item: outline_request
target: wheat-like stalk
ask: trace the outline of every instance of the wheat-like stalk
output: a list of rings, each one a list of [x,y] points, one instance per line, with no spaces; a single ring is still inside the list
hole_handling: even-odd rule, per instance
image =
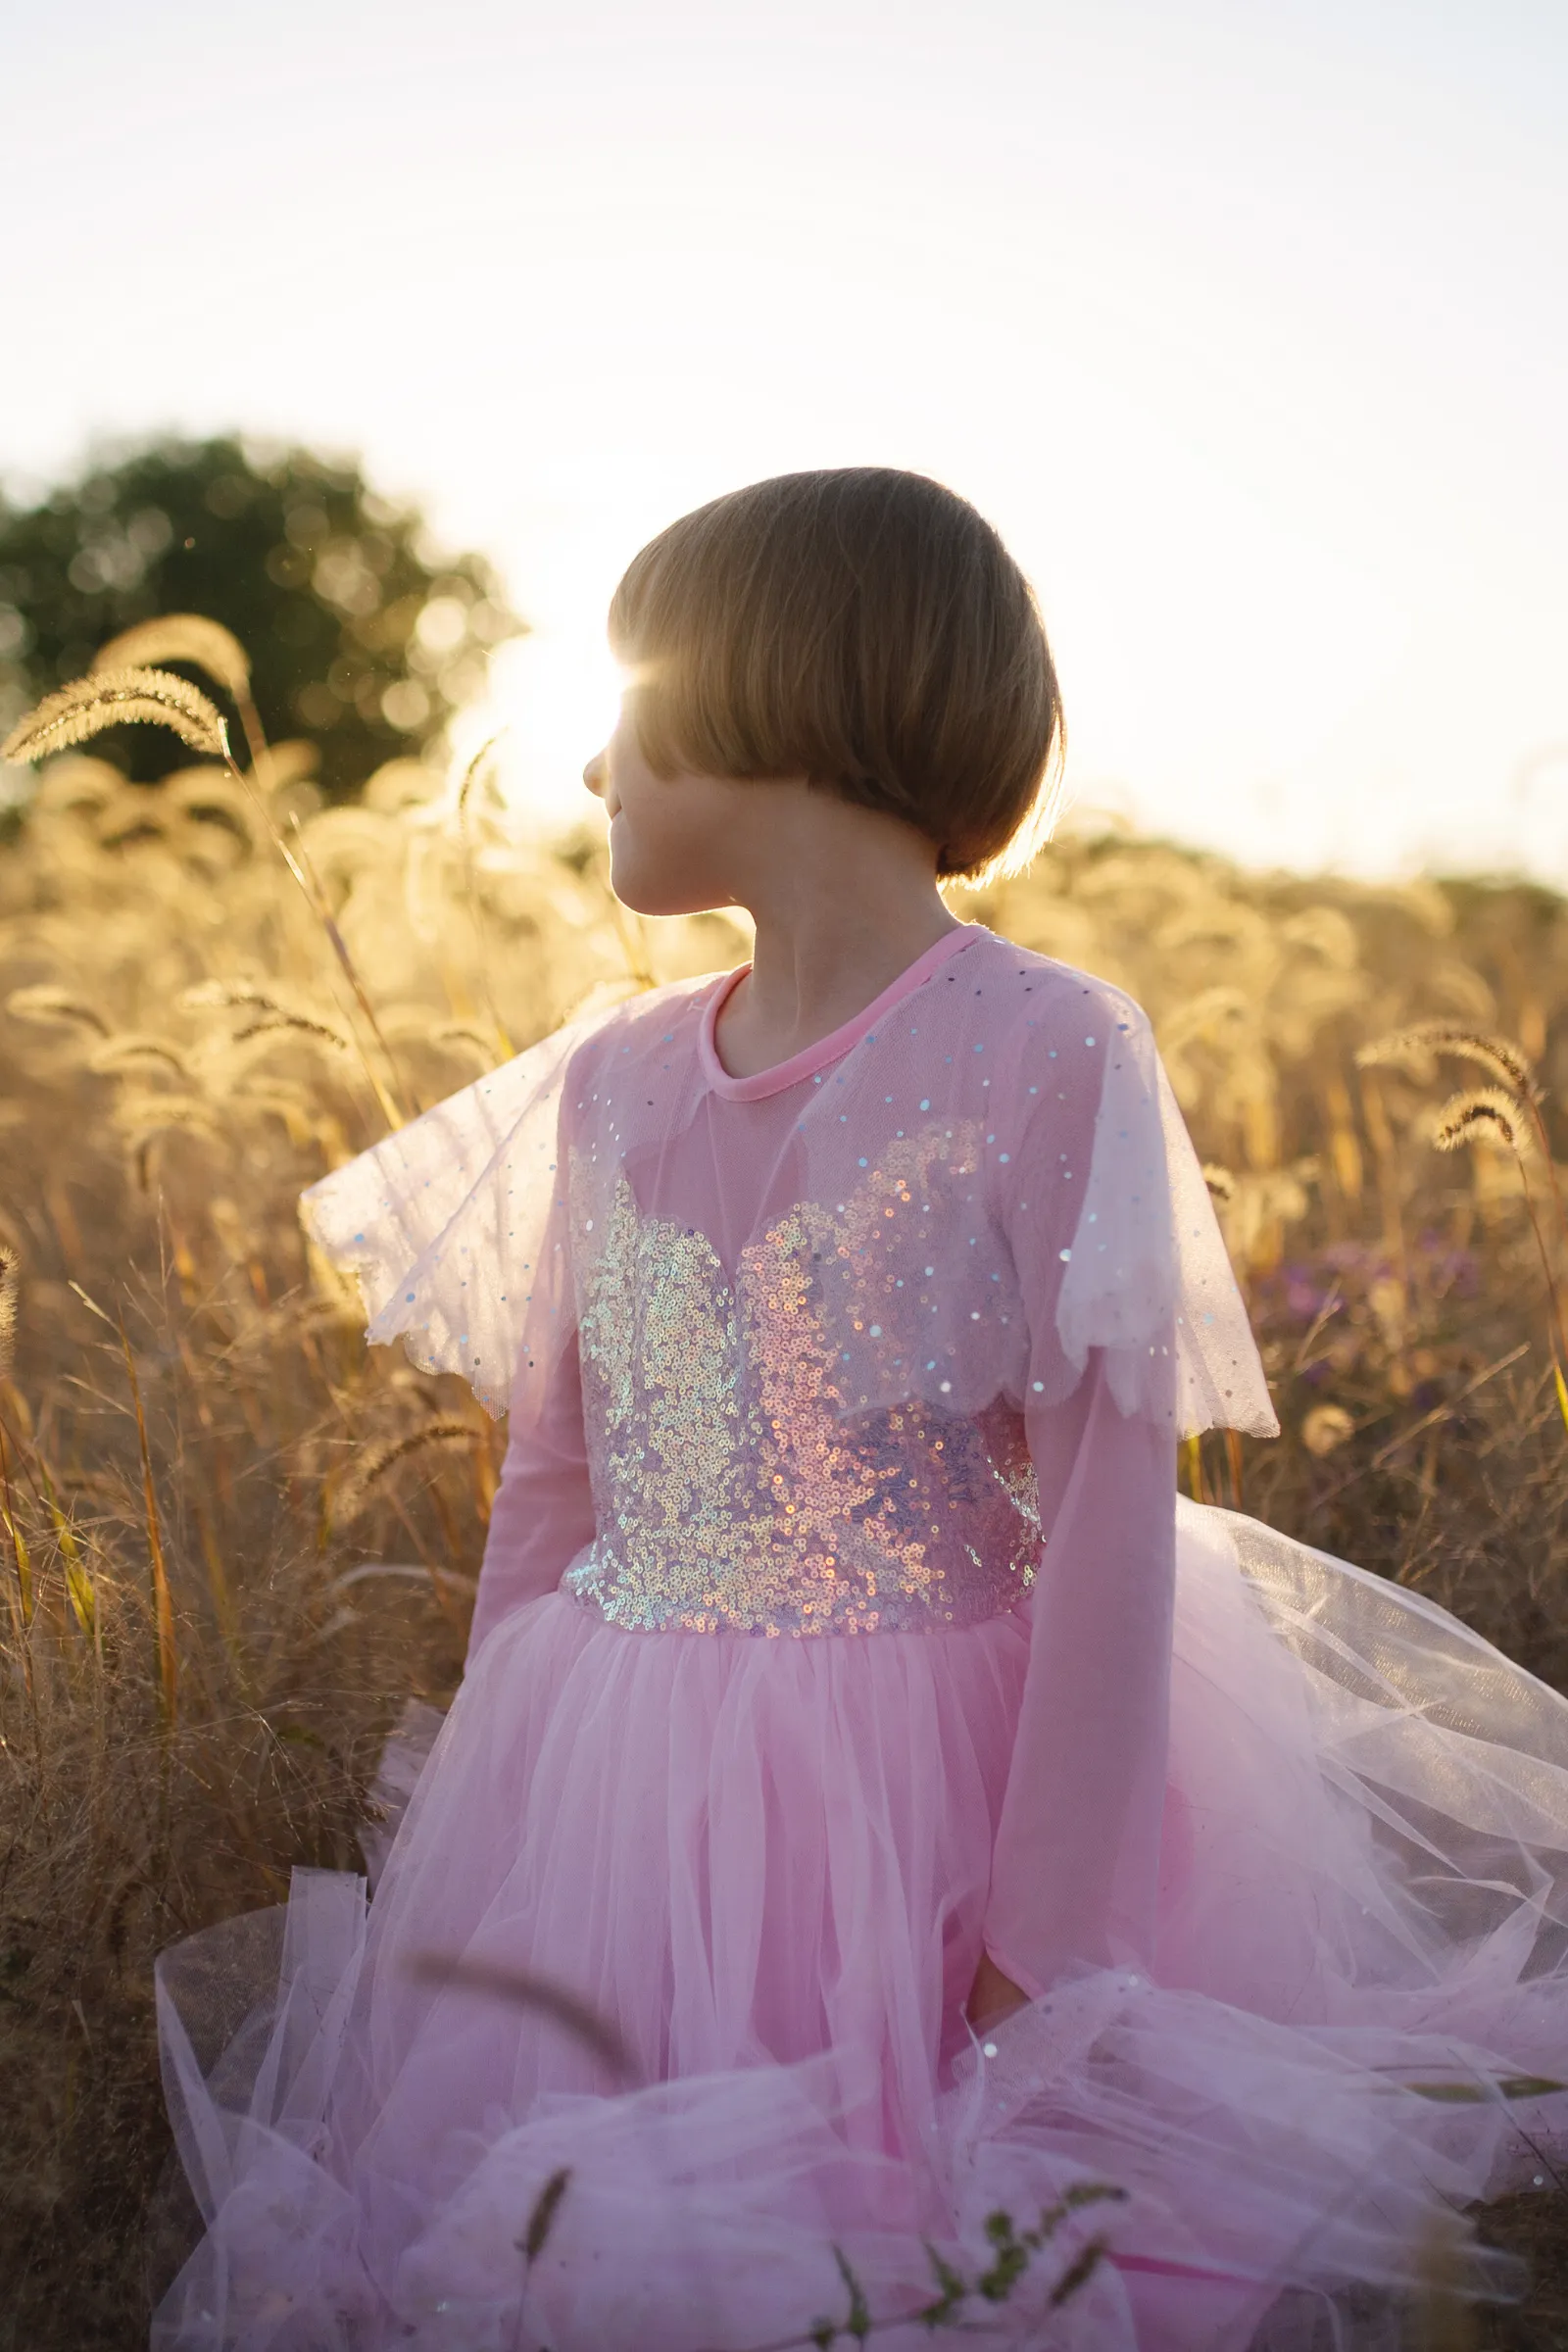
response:
[[[1542,1264],[1552,1311],[1554,1379],[1561,1417],[1568,1428],[1568,1318],[1530,1176],[1533,1164],[1544,1166],[1553,1205],[1559,1245],[1568,1243],[1568,1213],[1542,1106],[1543,1097],[1529,1057],[1510,1040],[1454,1022],[1430,1020],[1391,1033],[1359,1049],[1356,1059],[1363,1068],[1389,1063],[1420,1071],[1438,1054],[1470,1060],[1501,1083],[1454,1095],[1438,1110],[1432,1140],[1438,1150],[1452,1151],[1464,1143],[1487,1141],[1513,1153],[1519,1169],[1526,1207]]]
[[[1355,1058],[1359,1067],[1394,1066],[1421,1072],[1438,1054],[1468,1060],[1488,1070],[1495,1080],[1530,1103],[1536,1102],[1539,1092],[1531,1063],[1520,1048],[1505,1038],[1437,1018],[1396,1030],[1358,1048]]]
[[[234,762],[223,718],[207,697],[174,673],[153,669],[102,670],[48,697],[17,727],[0,751],[2,759],[34,761],[119,723],[139,722],[166,724],[196,752],[220,760],[238,785],[257,796],[258,811],[284,862],[311,904],[389,1072],[396,1072],[368,995],[297,831],[292,843],[273,818],[264,795],[264,779],[270,755],[248,694],[240,704],[252,756],[253,778],[247,778]],[[405,1114],[395,1087],[366,1055],[366,1073],[391,1127],[401,1124]]]
[[[278,996],[253,983],[212,979],[191,986],[181,991],[177,1000],[181,1007],[189,1009],[255,1007],[263,1011],[286,1015],[292,1010]]]
[[[227,1093],[227,1102],[232,1115],[256,1118],[271,1115],[281,1119],[293,1144],[298,1148],[317,1140],[330,1148],[335,1132],[335,1123],[321,1114],[312,1095],[304,1088],[244,1075]]]
[[[15,1250],[0,1241],[0,1382],[9,1377],[15,1355],[20,1281],[20,1257]]]
[[[255,847],[260,820],[252,788],[235,783],[227,771],[211,764],[202,764],[166,779],[161,792],[174,815],[198,822],[219,814],[250,845]]]
[[[103,848],[116,848],[132,836],[150,834],[166,838],[170,830],[172,814],[160,794],[156,796],[135,785],[126,784],[99,808],[93,827],[94,838]]]
[[[496,1035],[487,1034],[469,1023],[461,1021],[449,1021],[427,1029],[425,1033],[430,1044],[441,1049],[464,1047],[471,1050],[488,1069],[495,1063]]]
[[[1449,1152],[1468,1143],[1487,1143],[1512,1152],[1520,1161],[1535,1157],[1538,1148],[1526,1107],[1512,1091],[1498,1087],[1460,1091],[1449,1098],[1437,1111],[1431,1141],[1437,1150]]]
[[[76,1024],[90,1029],[106,1040],[111,1035],[110,1024],[98,1009],[64,987],[43,983],[13,990],[5,999],[5,1010],[14,1017],[35,1021]]]
[[[203,615],[170,612],[135,624],[101,647],[90,665],[94,675],[131,667],[155,666],[170,661],[185,661],[201,668],[238,699],[250,691],[251,663],[243,646],[222,624]]]
[[[117,1125],[127,1137],[160,1128],[178,1125],[217,1135],[220,1132],[215,1106],[200,1098],[188,1095],[159,1094],[133,1095],[127,1092],[116,1105],[115,1116]]]
[[[251,664],[245,649],[227,628],[206,616],[188,613],[158,615],[127,630],[101,649],[92,665],[94,672],[104,673],[122,664],[183,661],[201,668],[230,693],[237,707],[257,782],[266,790],[275,781],[273,762],[251,689]]]
[[[495,1039],[504,1059],[510,1057],[515,1049],[498,1008],[492,981],[491,945],[476,872],[470,819],[473,800],[480,780],[488,774],[496,747],[507,730],[503,730],[483,743],[467,765],[456,793],[456,812],[463,862],[466,899],[479,955],[480,975]],[[494,1048],[486,1047],[487,1056],[493,1058]]]
[[[118,1075],[123,1071],[133,1071],[147,1064],[161,1065],[188,1084],[191,1075],[185,1056],[172,1042],[150,1033],[129,1032],[109,1038],[89,1054],[86,1067],[95,1075]]]
[[[0,759],[32,763],[124,722],[165,725],[196,752],[225,760],[229,758],[224,720],[206,695],[172,672],[127,666],[76,680],[44,698],[18,725],[0,748]]]
[[[169,1095],[124,1095],[118,1104],[115,1115],[124,1153],[133,1168],[138,1188],[143,1194],[151,1193],[151,1146],[165,1133],[177,1130],[215,1144],[221,1141],[221,1131],[213,1107],[196,1098]]]
[[[213,981],[196,985],[181,992],[179,1003],[188,1009],[253,1010],[258,1017],[233,1031],[226,1043],[232,1050],[250,1044],[258,1051],[264,1050],[254,1042],[292,1032],[326,1045],[348,1056],[355,1053],[354,1041],[335,1024],[284,1001],[277,995],[255,984]]]
[[[236,1048],[260,1039],[294,1033],[323,1044],[346,1055],[352,1055],[354,1049],[351,1041],[335,1026],[318,1018],[273,1007],[254,1021],[234,1032],[232,1042]]]
[[[327,1525],[333,1533],[339,1532],[362,1513],[397,1465],[416,1452],[432,1446],[445,1447],[470,1446],[479,1442],[482,1434],[471,1422],[456,1418],[432,1418],[407,1433],[365,1450],[338,1485],[326,1508]]]
[[[1519,1171],[1523,1199],[1543,1271],[1551,1313],[1553,1376],[1560,1416],[1568,1429],[1568,1315],[1531,1178],[1532,1168],[1544,1152],[1557,1213],[1559,1243],[1567,1237],[1562,1200],[1539,1105],[1506,1088],[1493,1086],[1454,1094],[1438,1111],[1431,1140],[1437,1150],[1450,1152],[1467,1143],[1485,1142],[1511,1152]]]

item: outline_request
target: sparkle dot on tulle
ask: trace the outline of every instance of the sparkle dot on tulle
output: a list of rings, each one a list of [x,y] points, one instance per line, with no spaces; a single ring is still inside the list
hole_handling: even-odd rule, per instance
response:
[[[1071,1258],[1072,1252],[1070,1248],[1062,1248],[1058,1253],[1059,1259],[1063,1262],[1069,1262]]]

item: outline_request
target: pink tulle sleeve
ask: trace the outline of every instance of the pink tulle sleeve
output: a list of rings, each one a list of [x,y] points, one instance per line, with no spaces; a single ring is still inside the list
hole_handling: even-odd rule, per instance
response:
[[[1152,1947],[1165,1774],[1175,1557],[1175,1440],[1170,1424],[1120,1410],[1099,1355],[1071,1399],[1026,1416],[1043,1501],[1044,1551],[1030,1605],[1030,1653],[1010,1770],[995,1847],[985,1941],[995,1963],[1025,1991],[1038,1998],[1065,1966],[1146,1964]]]
[[[1041,1500],[1042,1556],[1029,1601],[1031,1656],[995,1848],[985,1944],[997,1966],[1034,1998],[1069,1966],[1144,1964],[1152,1949],[1166,1761],[1175,1563],[1175,1481],[1181,1292],[1157,1058],[1144,1017],[1128,1005],[1109,1031],[1099,1097],[1057,1095],[1025,1136],[1008,1215],[1010,1245],[1032,1345],[1024,1413]],[[1059,1394],[1062,1341],[1081,1369],[1070,1395]]]
[[[498,1622],[520,1605],[556,1589],[571,1560],[593,1538],[595,1526],[586,1448],[577,1345],[574,1337],[567,1345],[537,1409],[514,1408],[501,1480],[492,1508],[469,1637],[469,1660]]]

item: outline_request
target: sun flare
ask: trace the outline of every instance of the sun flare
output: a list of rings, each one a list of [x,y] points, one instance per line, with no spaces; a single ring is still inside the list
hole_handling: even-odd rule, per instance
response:
[[[496,776],[503,799],[517,818],[550,833],[561,832],[588,813],[589,798],[581,778],[585,762],[603,746],[615,725],[625,679],[604,641],[602,621],[595,626],[547,625],[500,652],[492,662],[491,689],[482,706],[466,713],[455,733],[458,756],[466,759],[488,737],[499,734]]]

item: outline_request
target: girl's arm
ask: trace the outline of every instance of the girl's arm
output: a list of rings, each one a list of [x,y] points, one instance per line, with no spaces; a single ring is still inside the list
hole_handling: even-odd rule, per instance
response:
[[[1175,1553],[1179,1249],[1157,1058],[1145,1017],[1126,1000],[1097,989],[1067,999],[1076,1018],[1035,1033],[1016,1098],[1033,1105],[1008,1165],[1013,1179],[1000,1200],[1030,1337],[1024,1419],[1040,1495],[1042,1550],[1029,1602],[1030,1649],[1012,1760],[999,1823],[984,1940],[992,1965],[1033,1998],[1070,1966],[1148,1965],[1152,1952],[1165,1780]]]
[[[500,1483],[492,1507],[468,1642],[469,1661],[499,1620],[526,1602],[556,1589],[567,1565],[596,1533],[585,1445],[578,1351],[574,1338],[564,1351],[539,1407],[533,1412],[514,1411]]]
[[[1042,1499],[1044,1549],[1030,1604],[1030,1652],[1012,1760],[996,1840],[984,1943],[991,1960],[1020,1990],[1036,1998],[1070,1965],[1147,1965],[1152,1949],[1165,1777],[1175,1548],[1175,1440],[1170,1423],[1119,1410],[1097,1348],[1073,1396],[1027,1417]]]

